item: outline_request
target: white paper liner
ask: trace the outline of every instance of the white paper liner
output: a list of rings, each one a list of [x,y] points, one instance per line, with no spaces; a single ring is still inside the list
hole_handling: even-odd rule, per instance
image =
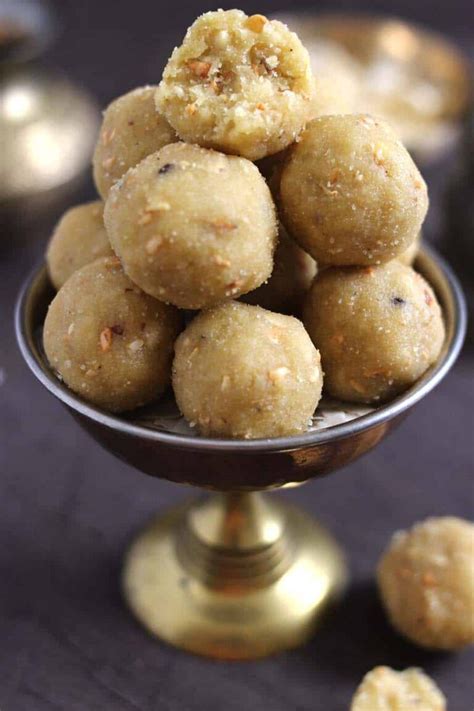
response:
[[[190,426],[180,414],[174,399],[169,398],[131,414],[126,419],[137,425],[164,432],[192,437],[199,437],[198,431]],[[343,402],[326,397],[323,397],[317,408],[307,432],[320,430],[335,426],[355,419],[372,412],[375,408],[368,406]]]

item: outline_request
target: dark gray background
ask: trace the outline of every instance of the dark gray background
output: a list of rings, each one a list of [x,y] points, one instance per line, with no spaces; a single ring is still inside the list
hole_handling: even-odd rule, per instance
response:
[[[385,622],[373,587],[373,572],[378,556],[393,531],[429,515],[472,516],[474,356],[467,349],[450,375],[377,450],[344,471],[282,495],[301,504],[332,530],[348,552],[353,581],[345,602],[308,646],[258,663],[215,663],[186,655],[147,637],[124,607],[118,585],[122,553],[131,536],[151,514],[194,492],[142,476],[114,459],[85,436],[61,406],[28,373],[14,344],[11,323],[12,306],[22,279],[41,252],[57,211],[18,235],[2,222],[0,261],[0,309],[5,332],[0,341],[0,672],[0,706],[3,711],[156,711],[221,711],[344,711],[362,675],[376,664],[423,666],[434,677],[448,697],[450,711],[473,711],[473,653],[431,654],[419,650],[398,638]],[[80,0],[60,0],[65,30],[47,59],[90,88],[103,103],[134,86],[158,80],[163,61],[189,21],[201,10],[213,8],[194,1],[170,3]],[[452,35],[465,47],[469,46],[468,2],[401,1],[396,4],[380,1],[364,5],[372,11],[387,10],[427,23]],[[428,239],[456,243],[443,218],[442,194],[456,166],[448,162],[428,173],[435,198]],[[243,2],[243,10],[270,12],[287,6],[265,0],[259,4]],[[322,3],[317,8],[355,9],[350,2]],[[92,195],[90,185],[75,196],[75,201]]]

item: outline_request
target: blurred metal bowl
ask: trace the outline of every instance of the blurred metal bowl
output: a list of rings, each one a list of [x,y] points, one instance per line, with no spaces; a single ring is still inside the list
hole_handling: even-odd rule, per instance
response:
[[[454,146],[460,136],[460,122],[468,107],[471,97],[469,61],[454,44],[441,35],[425,28],[393,17],[347,14],[318,14],[299,12],[276,14],[276,18],[283,21],[296,31],[315,59],[315,71],[337,72],[342,66],[345,84],[350,76],[356,85],[355,93],[357,98],[354,110],[376,114],[384,118],[395,127],[404,143],[420,162],[432,162]],[[334,64],[331,59],[331,46]]]

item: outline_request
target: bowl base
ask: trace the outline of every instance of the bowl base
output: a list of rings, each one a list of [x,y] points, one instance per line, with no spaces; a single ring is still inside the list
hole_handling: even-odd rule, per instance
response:
[[[127,553],[123,575],[123,589],[126,600],[136,616],[149,632],[177,647],[197,654],[215,658],[241,660],[261,657],[299,645],[310,637],[321,615],[342,592],[346,578],[346,569],[342,553],[332,537],[306,514],[287,504],[274,501],[266,495],[251,493],[215,494],[175,509],[152,521],[136,539]]]

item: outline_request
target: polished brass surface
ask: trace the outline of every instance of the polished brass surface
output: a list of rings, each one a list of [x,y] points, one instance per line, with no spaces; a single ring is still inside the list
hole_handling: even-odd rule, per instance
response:
[[[39,381],[66,405],[78,422],[108,450],[149,475],[220,491],[168,513],[150,524],[138,537],[127,554],[123,578],[124,595],[136,616],[150,632],[179,647],[211,657],[241,659],[257,657],[295,646],[305,640],[312,632],[323,611],[341,592],[346,574],[342,554],[330,536],[304,513],[251,491],[298,484],[348,464],[378,444],[422,397],[426,396],[449,371],[461,349],[465,331],[466,313],[463,298],[456,279],[442,259],[424,247],[417,261],[417,267],[431,283],[442,305],[446,326],[446,341],[437,363],[414,386],[397,399],[353,420],[293,437],[245,441],[209,439],[155,429],[130,418],[110,415],[90,406],[59,382],[48,366],[41,347],[41,327],[53,293],[44,266],[34,272],[26,284],[18,300],[15,319],[17,338],[23,357]]]
[[[125,598],[138,619],[150,632],[180,648],[207,656],[226,659],[247,659],[260,657],[299,645],[311,636],[321,616],[342,592],[347,576],[342,554],[331,537],[305,514],[292,507],[267,500],[263,494],[210,494],[204,501],[179,508],[154,521],[140,534],[127,553],[123,577],[123,587]],[[205,510],[209,518],[200,518]]]
[[[94,102],[87,93],[75,86],[61,74],[47,70],[36,63],[27,63],[23,65],[3,66],[0,81],[0,151],[2,158],[0,164],[0,205],[13,201],[26,200],[63,186],[76,178],[88,167],[99,125],[100,115]]]

